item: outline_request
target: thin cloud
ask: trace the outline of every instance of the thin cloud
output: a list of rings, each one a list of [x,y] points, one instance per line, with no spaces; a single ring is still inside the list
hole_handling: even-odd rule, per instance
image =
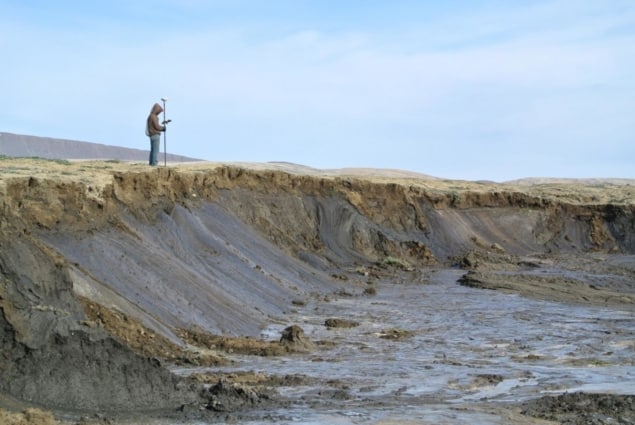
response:
[[[523,7],[507,4],[501,8],[477,11],[446,10],[437,24],[424,27],[380,27],[374,22],[353,22],[334,31],[325,30],[328,17],[322,16],[285,30],[269,32],[270,23],[282,18],[263,17],[259,25],[201,25],[201,16],[191,28],[181,22],[192,10],[200,15],[214,7],[193,2],[181,7],[165,0],[165,6],[184,15],[171,20],[164,32],[160,25],[129,22],[143,5],[117,7],[127,19],[94,18],[79,28],[48,27],[8,15],[0,29],[0,42],[8,62],[21,66],[0,69],[0,77],[12,83],[4,90],[11,108],[0,106],[8,130],[144,148],[146,141],[139,129],[151,104],[163,95],[170,97],[170,112],[174,119],[170,137],[178,141],[178,153],[211,159],[244,160],[285,160],[323,167],[360,165],[408,169],[450,177],[504,179],[535,175],[555,175],[584,168],[592,175],[611,173],[605,164],[593,163],[593,154],[569,155],[585,165],[555,168],[560,156],[575,148],[580,152],[596,152],[601,145],[615,152],[631,152],[629,138],[635,129],[629,113],[634,107],[635,33],[625,25],[635,17],[635,6],[619,1],[614,8],[595,2],[539,2]],[[633,169],[614,162],[612,169],[626,177]],[[234,6],[222,4],[229,15]]]

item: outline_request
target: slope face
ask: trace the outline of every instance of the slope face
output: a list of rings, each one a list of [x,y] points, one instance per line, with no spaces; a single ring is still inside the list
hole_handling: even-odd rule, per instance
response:
[[[12,228],[3,222],[0,238],[0,343],[0,392],[6,392],[19,399],[51,407],[93,411],[122,410],[145,408],[173,408],[196,399],[196,393],[179,384],[178,380],[154,361],[136,356],[126,347],[111,338],[101,330],[87,325],[85,316],[73,293],[73,284],[68,273],[65,260],[21,230]]]
[[[517,193],[432,193],[418,188],[348,179],[327,179],[274,172],[256,172],[232,168],[219,168],[207,173],[190,173],[164,169],[142,173],[117,173],[98,199],[89,196],[82,184],[65,184],[36,180],[18,180],[7,186],[8,211],[18,212],[29,228],[34,226],[34,235],[64,257],[75,278],[77,290],[89,298],[99,298],[103,304],[113,303],[126,312],[143,317],[145,324],[173,339],[174,335],[165,330],[195,326],[211,332],[234,335],[256,335],[265,324],[283,314],[294,299],[302,299],[315,292],[334,291],[334,284],[329,276],[341,270],[376,263],[388,257],[399,258],[416,265],[444,264],[473,250],[490,250],[492,246],[516,256],[549,252],[583,252],[594,250],[634,252],[633,206],[565,204]]]

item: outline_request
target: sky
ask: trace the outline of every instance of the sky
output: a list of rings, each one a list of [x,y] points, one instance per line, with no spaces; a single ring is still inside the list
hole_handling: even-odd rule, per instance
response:
[[[285,161],[317,168],[369,167],[408,170],[449,179],[504,181],[528,177],[603,178],[635,178],[635,0],[389,0],[120,0],[68,1],[0,0],[0,131],[91,142],[149,150],[149,140],[144,133],[145,121],[153,104],[166,96],[166,117],[170,119],[166,140],[168,152],[212,161]]]

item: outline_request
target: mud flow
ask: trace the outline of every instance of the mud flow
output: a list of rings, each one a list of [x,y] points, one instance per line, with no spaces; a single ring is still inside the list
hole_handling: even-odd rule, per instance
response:
[[[619,309],[609,309],[527,299],[519,296],[469,288],[455,284],[461,273],[454,270],[442,270],[431,273],[429,284],[377,284],[377,297],[342,297],[327,303],[309,304],[287,318],[300,325],[308,336],[323,347],[310,354],[285,357],[236,357],[233,365],[222,370],[226,372],[246,371],[287,377],[290,385],[278,387],[279,393],[290,400],[289,406],[272,412],[263,412],[261,419],[245,422],[253,425],[274,423],[333,424],[445,423],[462,424],[545,423],[515,413],[513,406],[524,400],[534,399],[544,395],[579,391],[624,394],[635,388],[635,314],[629,306]],[[336,317],[358,322],[360,326],[343,328],[326,328],[323,317]],[[262,336],[274,340],[286,325],[271,325]],[[177,369],[179,375],[206,371],[202,369]]]

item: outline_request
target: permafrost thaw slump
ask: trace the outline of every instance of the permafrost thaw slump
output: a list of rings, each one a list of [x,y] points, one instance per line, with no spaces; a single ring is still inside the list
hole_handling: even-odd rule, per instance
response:
[[[97,194],[84,184],[34,178],[7,180],[3,193],[0,229],[0,340],[0,390],[12,397],[51,408],[93,411],[183,410],[183,406],[214,406],[214,394],[201,395],[200,386],[170,373],[159,360],[141,356],[128,347],[128,341],[114,338],[97,322],[88,319],[79,297],[142,324],[147,331],[177,346],[185,346],[182,329],[229,336],[261,337],[263,331],[299,324],[310,337],[326,343],[314,353],[276,359],[258,358],[246,361],[274,375],[301,374],[303,361],[319,364],[321,348],[332,358],[327,367],[313,369],[320,376],[350,369],[352,388],[334,388],[324,410],[339,409],[356,400],[390,395],[390,404],[472,403],[480,396],[508,402],[500,393],[515,382],[544,382],[562,359],[610,368],[610,373],[632,373],[633,331],[635,223],[633,203],[605,204],[566,201],[511,191],[450,191],[426,189],[412,184],[376,183],[354,178],[324,178],[222,167],[203,172],[170,169],[114,174],[113,182]],[[479,313],[463,298],[488,296],[486,291],[455,287],[431,306],[416,298],[433,296],[416,287],[449,266],[473,270],[469,285],[619,311],[618,337],[589,338],[589,345],[606,344],[607,358],[591,351],[588,357],[568,353],[566,345],[584,336],[584,326],[563,339],[561,351],[548,344],[509,341],[515,329],[501,327],[501,341],[492,341],[492,334],[465,335],[472,332],[431,323],[431,333],[423,332],[412,314],[436,320],[449,302],[464,322],[479,321]],[[360,358],[378,373],[387,382],[364,381],[354,367],[337,368],[338,361],[344,365],[357,348],[367,353]],[[503,351],[509,364],[535,362],[539,366],[499,371],[483,358],[493,350]],[[362,325],[348,330],[324,331],[321,320],[335,315],[358,320]],[[556,375],[566,388],[591,388],[599,381],[573,373]],[[520,332],[539,333],[539,323],[522,329],[522,312],[512,309],[500,312],[500,322],[512,315]],[[371,403],[361,408],[366,421],[380,420],[382,416],[367,413],[387,408]],[[378,306],[383,303],[399,309],[390,321]],[[371,346],[382,331],[394,347]],[[516,400],[548,390],[538,385],[540,391],[522,390]],[[313,398],[317,404],[326,398],[310,390],[300,396]],[[420,418],[426,408],[419,408],[409,420]],[[479,382],[490,391],[472,390]],[[558,296],[560,286],[567,288],[564,299]],[[455,339],[461,348],[443,345]],[[400,335],[410,341],[401,347]],[[583,320],[572,309],[574,320]],[[328,339],[340,348],[329,348]]]

